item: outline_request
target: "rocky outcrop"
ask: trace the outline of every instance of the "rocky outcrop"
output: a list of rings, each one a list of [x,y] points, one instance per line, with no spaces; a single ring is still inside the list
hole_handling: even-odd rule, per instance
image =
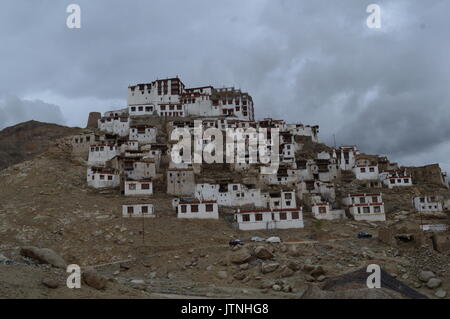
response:
[[[67,267],[67,263],[65,261],[62,257],[52,250],[47,248],[39,248],[31,246],[26,247],[22,247],[19,254],[25,257],[30,258],[40,263],[45,264],[49,264],[55,267],[64,269]]]

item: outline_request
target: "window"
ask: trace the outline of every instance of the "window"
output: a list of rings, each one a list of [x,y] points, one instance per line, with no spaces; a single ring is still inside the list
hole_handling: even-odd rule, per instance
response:
[[[206,207],[206,212],[212,212],[213,210],[213,205],[211,204],[207,204]]]
[[[363,213],[367,214],[370,213],[370,207],[363,207]]]
[[[148,213],[148,206],[142,206],[141,209],[142,213],[144,214]]]
[[[360,169],[361,173],[365,173],[366,171],[366,169],[364,168],[362,168]]]
[[[360,202],[361,203],[365,203],[365,197],[360,197],[359,203]]]
[[[244,222],[249,222],[250,220],[250,215],[248,214],[244,214],[243,213],[242,218]]]
[[[290,193],[286,193],[285,195],[285,199],[289,200],[292,199],[292,194]]]
[[[319,209],[319,213],[322,214],[326,214],[326,207],[322,206],[320,206]]]
[[[286,201],[286,206],[290,206],[291,205],[291,201]]]
[[[404,183],[409,183],[409,179],[404,179]]]
[[[129,190],[136,190],[136,184],[135,183],[131,183],[130,185],[129,183]]]
[[[377,196],[373,196],[372,198],[372,202],[375,203],[379,202],[378,201],[378,197]]]
[[[143,111],[143,107],[141,106],[139,106],[138,109],[139,111]]]
[[[109,181],[112,181],[113,180],[113,176],[109,175],[108,178]]]
[[[181,205],[181,211],[182,213],[186,213],[187,210],[186,205]]]
[[[100,180],[104,180],[105,178],[105,176],[104,175],[100,175]]]
[[[375,170],[372,166],[372,168],[369,168],[370,173],[371,172],[375,172]]]
[[[191,212],[196,213],[194,212],[198,212],[198,205],[191,205]]]
[[[299,219],[299,212],[297,211],[295,211],[291,213],[292,219]]]
[[[281,212],[279,216],[280,216],[280,220],[286,220],[287,218],[287,214],[285,212]]]
[[[238,186],[237,185],[233,185],[233,190],[238,190]]]
[[[395,179],[390,179],[390,183],[393,184],[395,184]]]
[[[375,206],[374,209],[375,214],[376,213],[380,213],[381,211],[381,207],[379,206]]]
[[[134,213],[134,209],[133,206],[128,206],[127,209],[128,214],[133,214]]]
[[[144,190],[149,190],[150,188],[150,184],[146,183],[145,184],[141,184],[141,189]]]
[[[131,111],[134,112],[136,111],[136,107],[131,107]]]
[[[425,202],[425,198],[421,197],[420,199],[420,203],[424,203]]]
[[[255,214],[255,220],[258,221],[262,221],[263,219],[263,215],[261,214]]]

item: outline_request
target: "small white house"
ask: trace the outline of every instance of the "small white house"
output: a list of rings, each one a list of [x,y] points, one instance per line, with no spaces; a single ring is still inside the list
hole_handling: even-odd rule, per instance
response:
[[[134,125],[130,127],[129,140],[133,140],[137,141],[141,144],[155,143],[156,141],[157,130],[155,127],[148,125]]]
[[[154,210],[154,208],[152,204],[125,204],[123,205],[122,206],[122,217],[137,217],[152,218],[156,217]]]
[[[219,218],[217,201],[210,201],[184,200],[180,200],[176,208],[178,218],[187,218],[210,219],[217,219]]]
[[[312,215],[317,219],[333,220],[340,219],[345,219],[345,211],[341,209],[342,210],[332,210],[331,207],[330,203],[326,202],[316,202],[312,204]]]
[[[151,179],[145,179],[141,180],[126,180],[124,183],[124,192],[125,196],[147,195],[152,195],[153,193],[153,183]]]
[[[403,187],[412,186],[413,184],[411,175],[404,170],[392,170],[390,171],[385,171],[381,173],[380,174],[380,179],[383,183],[385,185],[389,188],[391,189],[394,187]]]
[[[379,176],[379,172],[378,165],[355,165],[355,166],[352,170],[358,180],[378,180]]]
[[[302,208],[270,210],[269,208],[264,209],[246,210],[236,210],[234,216],[235,224],[239,230],[264,230],[279,229],[302,228],[304,227]]]
[[[413,205],[415,209],[419,212],[442,212],[443,210],[443,206],[441,198],[438,196],[418,196],[413,198]]]
[[[87,169],[87,183],[89,187],[98,188],[114,188],[120,186],[120,177],[117,171],[113,169],[104,168],[100,167],[91,167]]]
[[[353,216],[355,220],[360,221],[362,220],[367,221],[386,221],[385,211],[381,193],[377,194],[364,194],[348,194],[348,196],[343,199],[343,204],[347,206],[349,213]]]
[[[115,157],[116,156],[120,154],[119,150],[117,146],[113,144],[98,144],[94,145],[91,145],[89,149],[88,165],[103,165],[108,161]]]

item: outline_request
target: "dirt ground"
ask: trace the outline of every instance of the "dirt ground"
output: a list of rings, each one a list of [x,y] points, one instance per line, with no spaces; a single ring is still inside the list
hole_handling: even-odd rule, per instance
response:
[[[225,219],[222,212],[219,221],[195,220],[178,220],[171,204],[172,197],[161,193],[144,199],[131,199],[122,197],[117,190],[100,191],[86,186],[86,163],[73,157],[66,149],[55,147],[35,158],[0,171],[0,253],[16,262],[12,264],[0,264],[0,298],[183,298],[187,297],[220,298],[305,298],[312,289],[321,289],[328,279],[356,270],[371,264],[377,264],[402,283],[431,298],[435,298],[435,289],[430,289],[417,278],[421,270],[432,270],[442,281],[441,288],[450,293],[450,255],[436,252],[429,246],[418,248],[408,246],[395,248],[382,244],[376,237],[380,224],[350,221],[315,221],[305,214],[305,229],[243,232],[234,229]],[[25,264],[19,253],[19,248],[28,245],[50,248],[57,252],[69,263],[77,264],[82,267],[95,266],[98,272],[110,279],[108,289],[100,291],[84,286],[78,290],[65,287],[66,272],[51,267]],[[269,273],[261,273],[262,260],[254,259],[241,265],[230,262],[230,258],[240,252],[228,248],[228,240],[238,238],[246,242],[243,249],[253,251],[256,246],[265,245],[274,255],[270,262],[278,263],[277,269]],[[157,219],[121,219],[121,205],[130,202],[142,202],[155,204]],[[249,242],[252,236],[263,237],[278,236],[285,240],[283,244],[274,245]],[[305,265],[322,266],[325,275],[319,281],[304,271]],[[59,288],[51,289],[44,286],[42,281],[47,275],[61,283]],[[357,239],[356,234],[362,231],[376,235],[371,239]],[[389,293],[377,297],[394,298],[402,296]],[[293,263],[299,264],[295,271],[286,270]],[[419,224],[417,216],[410,215],[410,219]],[[330,297],[324,291],[314,296]],[[388,223],[394,222],[393,214],[388,216]],[[132,280],[143,280],[139,284]],[[280,290],[271,288],[279,285]]]

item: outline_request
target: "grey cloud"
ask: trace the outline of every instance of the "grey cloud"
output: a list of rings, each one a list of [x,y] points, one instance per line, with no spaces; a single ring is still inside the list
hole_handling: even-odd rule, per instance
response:
[[[9,96],[0,101],[0,129],[14,124],[31,120],[60,124],[65,124],[65,120],[58,105],[49,104],[39,100],[23,100],[13,96]]]
[[[320,124],[322,140],[331,144],[334,133],[339,144],[358,144],[363,151],[380,153],[422,161],[424,157],[415,155],[442,145],[450,154],[450,147],[445,143],[450,134],[446,124],[449,117],[450,42],[446,40],[449,33],[448,15],[450,4],[447,0],[416,0],[380,1],[278,0],[217,1],[197,0],[186,1],[168,0],[93,1],[77,0],[82,9],[82,29],[70,30],[65,27],[65,8],[70,2],[5,0],[0,11],[0,36],[2,40],[0,67],[8,72],[0,74],[0,93],[21,96],[50,92],[70,100],[88,98],[100,100],[126,99],[126,85],[178,74],[188,86],[211,84],[216,86],[233,85],[251,93],[255,101],[257,118],[270,116],[307,124]],[[371,30],[365,26],[367,5],[374,2],[382,7],[382,30]]]

